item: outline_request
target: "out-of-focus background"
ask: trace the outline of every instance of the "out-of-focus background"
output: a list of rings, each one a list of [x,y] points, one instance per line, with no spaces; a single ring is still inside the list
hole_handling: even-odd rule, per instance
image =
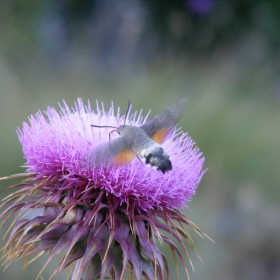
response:
[[[209,167],[186,213],[202,230],[215,240],[215,244],[192,233],[198,251],[204,263],[200,262],[194,253],[190,252],[196,272],[190,271],[191,279],[242,279],[267,280],[280,279],[280,222],[279,189],[280,175],[279,165],[280,154],[280,5],[277,1],[207,0],[148,1],[144,0],[71,0],[65,1],[1,0],[0,8],[0,176],[23,172],[24,161],[20,145],[15,131],[29,115],[48,106],[58,107],[57,102],[65,100],[71,107],[78,96],[90,101],[103,100],[107,109],[111,100],[125,112],[129,98],[135,110],[143,108],[145,113],[152,108],[152,115],[187,95],[189,102],[184,116],[180,124],[196,142],[206,158],[205,167]],[[22,271],[23,260],[16,262],[0,274],[0,279],[35,279],[46,258],[42,257]],[[57,263],[53,263],[43,272],[44,279],[48,279]],[[175,267],[171,262],[171,279],[176,279]],[[163,251],[172,259],[170,251],[162,245]],[[181,265],[179,279],[186,279]],[[12,183],[0,181],[1,189]],[[52,279],[67,279],[66,273]],[[3,237],[8,224],[0,232]]]

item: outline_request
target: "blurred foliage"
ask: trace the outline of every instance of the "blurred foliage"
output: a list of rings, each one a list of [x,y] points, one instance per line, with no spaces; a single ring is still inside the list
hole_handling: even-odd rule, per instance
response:
[[[280,147],[279,107],[280,103],[279,56],[280,5],[275,1],[221,1],[215,0],[179,1],[77,1],[2,0],[0,4],[0,97],[1,161],[0,176],[21,172],[24,161],[15,130],[30,115],[51,106],[58,108],[57,102],[64,100],[71,106],[77,98],[89,99],[93,105],[96,100],[103,100],[107,109],[112,99],[124,112],[129,98],[135,110],[143,109],[144,114],[152,108],[152,115],[187,95],[189,99],[189,105],[180,124],[197,143],[206,158],[205,168],[209,168],[204,176],[195,196],[189,206],[192,211],[185,210],[188,216],[216,241],[216,245],[194,236],[197,248],[205,264],[201,264],[192,252],[196,273],[191,273],[191,279],[280,279],[279,264],[280,259],[279,236],[279,216],[280,174],[279,169]],[[44,256],[22,273],[21,262],[15,263],[0,275],[0,279],[33,279],[44,261]],[[46,269],[45,278],[51,275],[56,263]],[[1,181],[1,190],[10,183]],[[171,256],[168,248],[164,248],[170,260]],[[171,267],[171,274],[175,276],[175,268]],[[180,277],[185,274],[180,266]]]

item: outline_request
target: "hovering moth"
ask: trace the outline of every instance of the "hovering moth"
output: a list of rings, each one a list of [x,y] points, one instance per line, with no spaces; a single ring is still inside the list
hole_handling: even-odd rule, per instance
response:
[[[99,128],[110,127],[115,129],[110,132],[109,136],[114,130],[121,136],[102,145],[95,149],[92,153],[92,159],[96,162],[107,161],[117,165],[127,164],[133,160],[135,156],[142,159],[146,164],[149,164],[156,169],[160,170],[164,173],[168,171],[172,170],[172,164],[169,156],[160,145],[164,140],[170,131],[180,120],[186,107],[186,106],[187,100],[186,98],[170,106],[160,113],[139,127],[130,125],[126,125],[124,120],[124,125],[120,125],[119,127],[90,125]],[[130,107],[130,103],[129,101],[125,119],[126,120]]]

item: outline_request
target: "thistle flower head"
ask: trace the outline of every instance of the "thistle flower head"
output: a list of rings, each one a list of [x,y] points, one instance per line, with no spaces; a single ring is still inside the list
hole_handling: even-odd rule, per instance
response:
[[[7,198],[1,207],[9,205],[0,216],[16,214],[8,241],[3,250],[7,265],[16,259],[36,253],[40,255],[45,251],[50,250],[50,256],[42,270],[59,254],[63,252],[63,257],[54,274],[75,263],[72,279],[104,279],[109,276],[113,279],[122,279],[127,268],[134,272],[136,279],[161,279],[168,278],[168,263],[166,258],[156,246],[156,239],[168,243],[173,253],[177,254],[187,269],[183,254],[188,252],[183,242],[183,238],[193,245],[184,225],[189,226],[199,233],[199,229],[179,211],[192,197],[203,173],[202,168],[204,159],[192,140],[179,129],[172,129],[162,146],[172,159],[173,170],[163,174],[148,168],[137,159],[126,165],[115,165],[105,160],[97,164],[92,159],[91,153],[101,145],[108,142],[108,134],[111,129],[91,127],[92,124],[106,126],[121,126],[124,120],[120,115],[120,109],[115,114],[113,104],[107,113],[97,102],[96,109],[92,110],[90,104],[84,105],[80,98],[73,109],[69,108],[65,102],[58,113],[53,107],[43,113],[39,112],[34,116],[29,116],[29,123],[24,123],[22,128],[17,131],[22,146],[27,168],[26,173],[20,175],[27,177],[25,181],[10,188],[20,188]],[[141,112],[130,115],[128,123],[134,126],[139,126],[146,122],[147,118],[142,117]],[[25,213],[41,208],[42,214],[33,218],[26,218]],[[182,248],[180,251],[168,234],[180,243]],[[119,136],[111,134],[111,140]]]

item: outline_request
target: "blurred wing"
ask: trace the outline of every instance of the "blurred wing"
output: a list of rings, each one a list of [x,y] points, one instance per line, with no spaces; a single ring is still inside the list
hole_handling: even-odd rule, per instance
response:
[[[167,108],[162,112],[157,115],[149,121],[142,125],[141,127],[155,142],[159,143],[163,142],[163,141],[168,134],[171,128],[172,128],[179,122],[182,117],[186,107],[187,102],[187,98],[185,98],[180,101],[172,105]]]
[[[114,157],[113,162],[114,164],[118,165],[127,164],[131,162],[134,158],[135,157],[135,153],[130,149],[128,148],[123,150]]]
[[[149,137],[153,139],[152,140],[156,141],[155,142],[160,144],[161,143],[162,143],[168,134],[170,130],[171,129],[166,128],[160,129],[156,131],[154,131],[156,132]]]
[[[133,159],[135,155],[133,151],[128,146],[124,138],[125,137],[120,137],[107,143],[102,145],[94,150],[92,153],[92,160],[93,160],[95,164],[107,163],[111,163],[120,165],[122,164],[126,164],[133,160]]]

